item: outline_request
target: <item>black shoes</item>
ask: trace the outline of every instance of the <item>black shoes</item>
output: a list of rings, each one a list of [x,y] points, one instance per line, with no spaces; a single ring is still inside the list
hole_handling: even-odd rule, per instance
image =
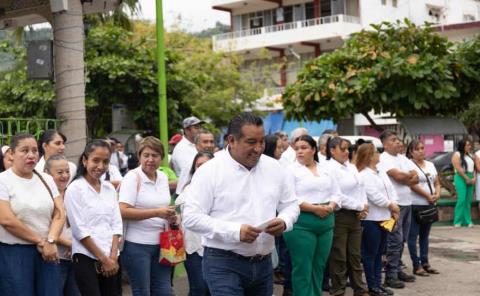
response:
[[[387,296],[389,295],[385,293],[382,289],[378,288],[372,288],[374,289],[369,289],[369,295],[372,296]]]
[[[404,282],[414,282],[416,278],[414,277],[416,276],[405,274],[407,273],[403,272],[404,271],[398,273],[398,279]]]
[[[385,281],[385,287],[389,287],[395,289],[403,289],[405,286],[405,284],[397,278],[386,278]]]
[[[390,289],[389,289],[384,286],[380,286],[380,288],[386,295],[390,296],[394,295],[394,292]]]

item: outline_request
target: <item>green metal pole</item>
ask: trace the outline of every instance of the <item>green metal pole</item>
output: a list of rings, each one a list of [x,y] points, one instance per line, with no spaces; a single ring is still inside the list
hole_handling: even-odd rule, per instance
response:
[[[165,59],[164,36],[163,15],[162,0],[156,0],[156,19],[157,47],[157,66],[158,70],[157,74],[158,84],[159,106],[159,121],[160,139],[164,146],[165,152],[165,156],[162,165],[164,166],[168,166],[168,142],[167,109],[166,81]]]

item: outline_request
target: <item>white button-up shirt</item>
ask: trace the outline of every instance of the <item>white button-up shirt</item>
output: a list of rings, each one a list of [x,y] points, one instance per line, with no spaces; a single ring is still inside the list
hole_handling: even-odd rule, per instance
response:
[[[294,149],[289,145],[287,149],[283,152],[279,161],[280,163],[283,167],[287,167],[296,161],[296,153]]]
[[[183,170],[188,170],[191,168],[194,158],[197,153],[197,150],[195,144],[191,142],[184,136],[181,141],[176,145],[173,151],[171,160],[172,166],[175,171],[177,176],[180,177]]]
[[[381,170],[387,172],[393,169],[396,169],[404,173],[408,173],[410,171],[415,169],[415,165],[407,158],[404,156],[399,154],[395,156],[390,154],[384,151],[380,156],[380,163],[376,166]],[[399,205],[408,206],[412,204],[411,197],[411,190],[409,186],[399,183],[392,178],[390,178],[391,182],[393,185],[397,193]]]
[[[337,181],[332,175],[330,169],[317,163],[317,172],[318,176],[316,176],[304,165],[296,162],[287,168],[290,175],[289,181],[294,188],[298,203],[299,204],[304,202],[312,204],[321,204],[333,201],[340,207],[342,195]]]
[[[342,164],[332,158],[329,162],[330,169],[332,174],[337,181],[340,188],[342,194],[341,203],[343,209],[346,209],[358,211],[362,211],[366,203],[368,203],[364,187],[360,182],[360,179],[358,171],[356,167],[350,163]]]
[[[169,188],[168,177],[162,172],[157,170],[157,176],[155,181],[150,180],[145,174],[140,167],[128,172],[123,180],[119,194],[119,201],[127,204],[139,209],[150,209],[162,207],[167,207],[170,203],[171,198]],[[159,238],[160,234],[165,228],[167,221],[159,217],[154,217],[149,219],[137,220],[131,220],[125,221],[126,227],[125,240],[131,242],[140,244],[159,245]]]
[[[94,188],[82,177],[72,182],[67,188],[65,195],[65,206],[69,222],[71,226],[73,238],[72,245],[72,254],[79,253],[90,257],[94,259],[98,259],[86,249],[80,241],[85,238],[91,237],[97,246],[106,256],[110,256],[112,244],[113,235],[122,235],[123,230],[120,211],[115,189],[109,182],[101,181],[100,193],[96,192]]]
[[[252,256],[258,254],[265,255],[270,253],[274,246],[274,237],[262,232],[252,244],[240,242],[240,229],[242,224],[248,224],[254,226],[259,226],[277,216],[285,222],[287,231],[291,229],[299,214],[299,208],[292,188],[288,185],[284,171],[275,159],[262,155],[256,166],[249,170],[236,161],[231,157],[230,152],[226,152],[202,165],[196,172],[191,182],[183,213],[183,223],[185,227],[203,236],[202,242],[204,246],[232,251],[245,256]]]
[[[360,180],[364,187],[366,192],[369,206],[369,212],[365,220],[376,221],[384,221],[391,218],[391,214],[388,206],[393,202],[397,202],[398,198],[394,187],[387,174],[383,171],[375,171],[368,167],[359,172]]]

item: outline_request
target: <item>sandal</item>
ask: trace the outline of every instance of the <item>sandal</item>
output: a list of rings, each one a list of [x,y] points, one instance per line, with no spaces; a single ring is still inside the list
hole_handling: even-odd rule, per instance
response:
[[[437,269],[430,268],[432,267],[428,264],[424,265],[423,264],[423,268],[427,273],[432,274],[439,274],[439,271],[435,270]]]
[[[429,275],[429,274],[425,269],[421,267],[418,267],[414,269],[413,272],[414,275],[424,277],[428,277]]]

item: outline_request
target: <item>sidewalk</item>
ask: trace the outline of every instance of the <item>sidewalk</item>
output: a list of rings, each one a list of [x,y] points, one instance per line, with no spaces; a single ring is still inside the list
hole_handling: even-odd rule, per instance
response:
[[[418,295],[427,296],[471,296],[480,295],[480,281],[478,280],[480,276],[480,225],[473,228],[455,228],[448,226],[432,227],[430,246],[430,264],[436,269],[440,271],[440,275],[432,275],[428,277],[417,277],[416,283],[407,283],[406,289],[395,290],[395,295],[402,296]],[[188,281],[185,277],[175,279],[174,283],[176,296],[188,296]],[[403,260],[408,266],[407,272],[412,274],[411,262],[406,245]],[[279,286],[275,286],[274,296],[282,296],[282,288]],[[347,288],[347,296],[353,295],[352,290]],[[131,295],[125,286],[124,295]],[[330,295],[327,293],[323,293],[324,296]]]

